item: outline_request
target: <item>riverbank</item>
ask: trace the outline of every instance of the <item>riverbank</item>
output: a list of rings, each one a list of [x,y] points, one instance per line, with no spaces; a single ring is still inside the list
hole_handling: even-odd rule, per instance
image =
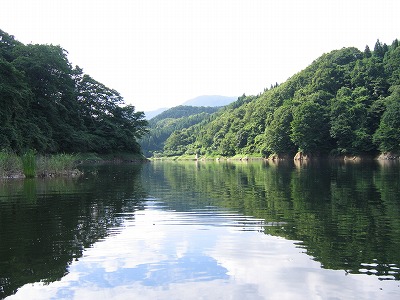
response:
[[[78,168],[78,166],[83,164],[104,163],[144,162],[148,161],[143,155],[128,153],[99,154],[93,153],[67,154],[38,155],[33,151],[29,151],[23,155],[19,156],[11,152],[0,151],[0,179],[17,179],[41,177],[41,178],[62,177],[75,177],[80,176],[83,174]]]
[[[340,161],[351,161],[355,162],[377,160],[386,160],[393,161],[400,160],[400,155],[393,153],[382,153],[377,156],[355,155],[346,155],[334,156],[330,155],[322,156],[315,156],[299,152],[294,155],[279,155],[275,154],[271,155],[267,158],[260,155],[236,155],[232,157],[215,156],[211,156],[187,155],[164,157],[154,157],[146,158],[152,161],[256,161],[260,160],[273,161],[286,161],[288,160],[303,161],[321,159],[335,160]]]
[[[0,178],[6,179],[15,178],[51,177],[62,176],[78,176],[82,173],[76,168],[78,164],[77,155],[68,154],[38,155],[33,151],[28,151],[28,152],[20,156],[10,152],[0,152]]]
[[[215,156],[210,156],[204,155],[206,156],[190,155],[181,155],[181,156],[159,157],[154,157],[148,158],[149,160],[154,161],[248,161],[265,160],[265,158],[260,155],[261,156],[253,155],[236,155],[232,157]]]

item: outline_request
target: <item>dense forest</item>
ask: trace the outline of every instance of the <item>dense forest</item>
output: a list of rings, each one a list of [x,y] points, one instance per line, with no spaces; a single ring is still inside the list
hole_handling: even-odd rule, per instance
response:
[[[162,155],[166,156],[195,154],[213,156],[253,155],[262,157],[292,155],[299,151],[312,156],[327,155],[376,155],[381,152],[400,153],[400,47],[397,39],[390,45],[377,41],[372,51],[367,45],[363,52],[355,48],[345,48],[322,55],[308,67],[281,84],[273,86],[257,96],[240,96],[237,101],[221,109],[182,106],[167,111],[150,121],[150,134],[146,135],[147,123],[142,112],[136,112],[134,106],[125,104],[121,95],[83,72],[79,66],[73,67],[67,58],[67,52],[61,46],[22,44],[0,29],[0,149],[20,153],[33,149],[41,153],[76,152],[112,153],[118,151],[140,153],[139,140],[147,156]]]
[[[144,155],[148,157],[157,156],[163,151],[165,141],[174,131],[184,129],[199,123],[202,121],[207,119],[212,114],[222,108],[220,107],[202,107],[180,105],[180,106],[174,107],[167,110],[149,120],[149,133],[140,140],[140,144]]]
[[[140,153],[140,147],[137,141],[146,131],[147,121],[144,120],[144,113],[135,111],[134,106],[124,104],[123,97],[116,91],[107,87],[86,74],[77,66],[73,68],[67,58],[67,51],[58,46],[31,44],[25,45],[19,42],[12,36],[0,30],[0,150],[22,153],[32,148],[40,153],[60,153],[85,152],[108,153],[119,151],[134,153]]]
[[[163,154],[169,156],[175,155],[194,154],[213,156],[222,156],[249,155],[267,157],[271,155],[293,155],[299,151],[311,156],[330,155],[376,155],[380,152],[400,153],[400,48],[397,38],[392,44],[388,45],[377,40],[373,50],[366,46],[364,52],[352,47],[335,50],[320,57],[304,70],[296,74],[280,85],[275,85],[256,96],[244,96],[196,125],[173,132],[165,142]]]

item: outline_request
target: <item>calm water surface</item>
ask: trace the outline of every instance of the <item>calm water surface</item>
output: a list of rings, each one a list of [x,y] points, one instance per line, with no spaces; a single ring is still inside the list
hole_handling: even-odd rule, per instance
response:
[[[360,164],[318,163],[295,165],[291,162],[276,164],[261,162],[250,163],[184,162],[156,162],[140,165],[110,165],[82,167],[86,175],[76,179],[26,180],[0,181],[0,299],[277,299],[400,299],[400,168],[398,163],[364,163]]]

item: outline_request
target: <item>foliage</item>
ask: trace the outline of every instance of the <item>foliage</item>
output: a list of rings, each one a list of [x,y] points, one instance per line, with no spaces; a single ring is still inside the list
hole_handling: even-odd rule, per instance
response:
[[[72,171],[76,168],[77,164],[77,159],[76,155],[63,153],[49,156],[42,156],[37,159],[37,175],[42,177],[49,176],[55,176],[64,174]]]
[[[31,178],[35,177],[36,173],[36,155],[35,151],[31,150],[28,150],[21,158],[22,162],[23,172],[26,178]]]
[[[85,73],[78,67],[73,68],[67,58],[67,52],[59,46],[47,45],[25,45],[15,40],[14,37],[0,30],[0,149],[6,149],[20,154],[24,153],[29,149],[34,149],[39,153],[61,153],[87,152],[110,153],[116,151],[129,151],[133,153],[140,153],[140,147],[137,141],[146,131],[147,121],[144,120],[144,113],[135,111],[133,106],[125,105],[122,96],[116,91],[98,82]]]
[[[33,150],[28,150],[27,152],[20,156],[12,152],[4,151],[0,151],[0,178],[8,178],[25,176],[26,178],[55,176],[64,175],[70,175],[76,171],[76,168],[81,158],[76,155],[63,153],[50,155],[39,155]]]
[[[197,124],[187,128],[177,129],[166,138],[162,155],[184,155],[195,154],[217,156],[289,154],[299,150],[315,155],[325,155],[331,153],[347,155],[374,155],[379,151],[392,151],[399,152],[399,145],[398,102],[398,98],[395,86],[400,85],[400,48],[397,39],[389,47],[378,40],[372,52],[368,46],[362,52],[352,47],[332,51],[321,56],[305,69],[293,76],[283,83],[264,90],[262,94],[255,96],[242,96],[236,101]]]
[[[291,134],[290,136],[293,143],[298,146],[299,150],[300,151],[308,153],[317,153],[323,149],[329,140],[328,123],[329,125],[327,114],[324,107],[320,104],[312,101],[307,101],[296,107],[296,108],[293,114],[293,120],[291,123]]]
[[[267,128],[265,134],[265,143],[269,149],[264,154],[271,153],[281,154],[295,152],[295,146],[290,138],[291,123],[293,119],[292,108],[286,104],[285,106],[281,106],[275,110],[274,114],[273,119]]]
[[[0,151],[0,178],[6,178],[11,176],[15,176],[17,174],[21,172],[22,167],[22,163],[20,158],[14,153],[6,151],[2,150],[4,151]]]
[[[221,108],[219,107],[215,107],[193,106],[189,106],[181,105],[169,109],[156,116],[149,121],[149,125],[154,125],[165,119],[178,119],[188,117],[199,114],[204,113],[211,114],[219,110]]]
[[[391,96],[386,99],[387,103],[386,105],[386,109],[382,116],[379,126],[378,130],[374,133],[374,141],[382,152],[391,152],[400,153],[400,86],[396,86]]]

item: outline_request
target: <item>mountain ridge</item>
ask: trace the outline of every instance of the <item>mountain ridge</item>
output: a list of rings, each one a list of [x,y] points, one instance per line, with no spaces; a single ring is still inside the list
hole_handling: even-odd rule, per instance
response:
[[[206,107],[219,107],[228,105],[233,102],[237,100],[237,97],[232,96],[210,95],[202,95],[188,100],[177,106],[183,106]],[[150,120],[160,114],[169,109],[174,107],[166,107],[153,110],[149,111],[145,111],[146,120]]]
[[[202,95],[188,100],[183,103],[182,105],[189,106],[203,106],[207,107],[208,106],[212,107],[225,106],[233,102],[238,98],[236,97],[227,96],[215,95]]]

